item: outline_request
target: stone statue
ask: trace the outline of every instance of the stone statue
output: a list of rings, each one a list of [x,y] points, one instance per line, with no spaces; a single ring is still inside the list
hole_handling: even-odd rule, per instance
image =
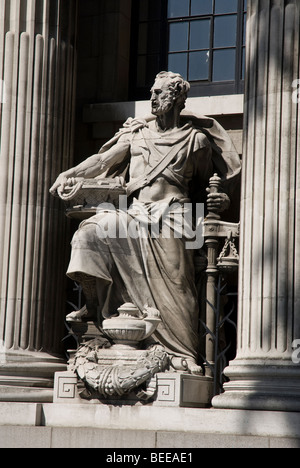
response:
[[[80,312],[74,312],[67,317],[68,321],[95,320],[101,321],[114,317],[122,304],[131,303],[142,313],[147,307],[159,311],[161,321],[150,339],[150,343],[161,345],[172,362],[183,363],[176,368],[195,374],[201,374],[197,355],[199,347],[198,324],[199,307],[195,282],[195,270],[194,265],[195,249],[185,247],[192,237],[187,235],[186,231],[194,232],[191,225],[181,236],[177,231],[178,220],[184,218],[186,204],[206,203],[210,210],[222,211],[228,209],[230,202],[230,190],[240,173],[240,160],[225,130],[214,119],[190,114],[184,110],[190,85],[178,73],[162,72],[157,75],[151,91],[152,115],[143,119],[128,119],[121,130],[95,154],[75,167],[60,174],[50,191],[62,194],[69,188],[86,179],[123,178],[126,183],[129,209],[125,210],[100,205],[95,215],[82,222],[72,241],[72,253],[67,275],[81,284],[86,298],[86,305]],[[224,193],[211,193],[207,196],[206,190],[210,177],[217,172],[223,181]],[[155,229],[150,233],[150,224],[155,224]],[[167,227],[168,235],[163,235],[163,230]],[[109,226],[116,229],[109,231]]]

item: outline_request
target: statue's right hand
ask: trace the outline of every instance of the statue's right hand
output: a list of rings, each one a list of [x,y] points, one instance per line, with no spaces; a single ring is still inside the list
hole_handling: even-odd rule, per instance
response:
[[[49,190],[52,195],[57,195],[58,189],[61,193],[63,192],[66,185],[68,185],[68,177],[66,177],[65,173],[61,173],[63,174],[60,174],[53,185]]]

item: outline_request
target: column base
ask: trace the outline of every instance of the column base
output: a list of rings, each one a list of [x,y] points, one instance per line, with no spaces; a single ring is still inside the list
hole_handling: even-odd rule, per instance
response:
[[[224,385],[224,393],[215,397],[212,401],[213,408],[224,409],[260,410],[271,411],[300,411],[300,366],[283,364],[271,365],[262,363],[258,364],[241,362],[241,363],[234,361],[225,371],[225,375],[231,380]]]
[[[46,353],[37,352],[15,351],[6,351],[1,353],[0,358],[0,402],[34,402],[45,403],[53,401],[54,373],[66,370],[66,364],[64,360],[59,357],[52,356]]]

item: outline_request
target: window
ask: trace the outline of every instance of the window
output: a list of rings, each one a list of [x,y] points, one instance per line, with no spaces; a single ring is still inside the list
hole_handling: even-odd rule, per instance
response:
[[[167,69],[179,73],[192,84],[190,96],[243,93],[243,89],[245,54],[245,35],[247,0],[144,0],[133,2],[134,20],[132,49],[135,59],[132,67],[134,71],[132,78],[134,99],[149,97],[149,88],[153,83],[154,77],[159,71]]]
[[[153,83],[154,78],[159,71],[165,70],[166,66],[167,36],[167,0],[133,0],[132,17],[132,33],[131,56],[131,81],[132,86],[131,93],[133,99],[143,99],[149,97],[149,90]]]

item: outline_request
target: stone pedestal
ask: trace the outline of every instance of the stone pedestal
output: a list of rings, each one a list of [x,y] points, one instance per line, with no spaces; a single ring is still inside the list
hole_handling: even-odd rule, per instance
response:
[[[225,393],[212,401],[216,408],[260,409],[290,411],[300,411],[300,366],[292,361],[293,341],[300,338],[300,234],[299,121],[299,102],[294,98],[295,90],[292,85],[299,76],[299,56],[300,50],[299,27],[300,5],[298,0],[248,0],[247,43],[247,59],[243,169],[241,213],[240,267],[239,290],[238,341],[237,357],[224,372],[231,381],[225,385]]]
[[[184,407],[205,408],[210,406],[211,399],[213,395],[213,382],[211,378],[180,373],[165,372],[156,374],[157,389],[156,393],[152,400],[149,402],[150,406],[175,407]],[[91,404],[142,405],[141,401],[138,399],[134,393],[124,396],[120,399],[110,399],[102,400],[98,399],[90,400],[85,400],[80,397],[78,389],[78,379],[75,373],[69,371],[67,372],[59,372],[55,374],[54,403],[67,404]]]
[[[157,377],[157,395],[153,405],[158,406],[186,407],[199,408],[206,408],[211,406],[211,401],[213,394],[213,380],[208,377],[198,376],[186,374],[174,373],[160,373]]]
[[[124,344],[133,331],[139,331],[133,321],[133,315],[123,316],[124,311],[129,312],[131,304],[126,304],[119,309],[120,315],[114,319],[106,320],[103,324],[110,334],[114,333],[118,338],[118,344],[110,345],[100,329],[92,322],[73,322],[70,327],[83,348],[69,351],[70,357],[68,370],[64,372],[56,372],[55,378],[53,403],[78,405],[83,404],[91,405],[95,404],[110,405],[144,406],[146,404],[152,406],[210,408],[214,390],[214,378],[188,374],[187,371],[174,371],[179,368],[166,363],[166,372],[160,353],[156,354],[156,362],[160,362],[159,370],[154,371],[144,379],[152,365],[151,358],[151,347],[144,350],[133,344]],[[133,379],[125,392],[122,386],[118,387],[117,376],[120,369],[122,378],[131,381],[129,377],[135,375],[136,379],[143,378],[139,385],[135,386]],[[108,376],[112,375],[113,389],[118,390],[107,394],[107,388],[103,386],[103,382]],[[86,367],[83,376],[79,377],[83,367]],[[148,318],[152,322],[153,318],[148,310]],[[86,354],[85,346],[88,346],[89,359]],[[145,358],[145,368],[140,362]],[[177,365],[181,362],[179,358]],[[101,393],[100,388],[105,392]],[[140,366],[136,366],[139,361]],[[91,369],[92,374],[88,374]],[[94,385],[97,381],[99,385]],[[146,324],[146,315],[144,319]]]
[[[72,0],[15,0],[11,2],[0,2],[0,78],[5,82],[6,100],[1,104],[0,125],[1,163],[0,180],[0,387],[0,400],[35,401],[49,401],[55,371],[65,368],[61,353],[61,342],[64,333],[63,322],[65,305],[64,286],[64,277],[67,261],[68,228],[60,202],[49,195],[51,183],[62,170],[71,166],[73,117],[74,73],[75,62],[74,47],[77,2]]]

